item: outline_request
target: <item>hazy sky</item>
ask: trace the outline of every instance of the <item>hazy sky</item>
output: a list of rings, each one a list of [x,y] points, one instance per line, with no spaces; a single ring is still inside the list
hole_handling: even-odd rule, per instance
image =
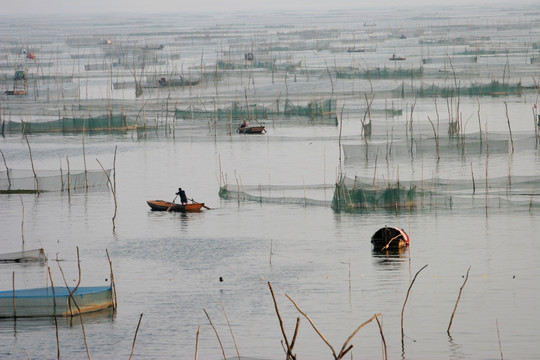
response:
[[[472,4],[489,6],[499,1],[489,0],[452,0],[451,2],[438,0],[380,0],[376,1],[358,0],[270,0],[263,1],[259,0],[175,0],[83,0],[26,0],[22,1],[8,0],[0,0],[0,16],[13,14],[20,15],[87,13],[148,12],[156,13],[163,12],[187,12],[220,11],[288,9],[295,10],[344,9],[348,8],[355,9],[366,7],[393,7],[439,5],[451,5],[455,6]],[[515,1],[502,1],[503,4],[535,4],[538,10],[538,2],[533,0],[517,0]]]

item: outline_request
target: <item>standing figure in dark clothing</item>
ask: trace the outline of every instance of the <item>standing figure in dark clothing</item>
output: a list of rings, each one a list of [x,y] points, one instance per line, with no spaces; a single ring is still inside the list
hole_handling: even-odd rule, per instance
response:
[[[181,189],[183,188],[179,188],[177,193],[175,194],[181,197],[180,198],[182,205],[188,204],[187,203],[187,198],[184,190]]]

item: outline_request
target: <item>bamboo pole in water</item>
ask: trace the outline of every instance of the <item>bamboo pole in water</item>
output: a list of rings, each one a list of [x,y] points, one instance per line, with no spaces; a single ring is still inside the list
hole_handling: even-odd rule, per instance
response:
[[[141,313],[139,319],[137,327],[135,333],[132,345],[132,348],[131,353],[129,359],[131,360],[134,354],[134,350],[137,336],[140,326],[143,315],[143,313]]]
[[[24,251],[25,240],[24,237],[24,205],[21,194],[19,192],[19,197],[21,202],[22,210],[21,230],[22,246],[22,250]]]
[[[116,190],[112,183],[109,175],[101,163],[98,159],[96,159],[106,176],[108,180],[113,196],[115,208],[114,209],[114,213],[112,218],[113,228],[113,233],[115,230],[115,220],[117,213],[117,203]]]
[[[16,298],[15,281],[15,271],[13,271],[12,275],[12,279],[13,297],[13,318],[16,319]]]
[[[471,266],[468,267],[470,268],[468,268],[464,282],[460,289],[458,297],[452,314],[450,320],[447,331],[447,332],[450,336],[450,331],[454,317],[455,313],[457,309],[458,304],[462,294],[463,289],[468,280],[469,272],[471,268]]]
[[[236,340],[233,333],[232,328],[230,324],[229,319],[226,312],[223,304],[221,300],[220,298],[220,304],[221,306],[230,331],[233,342],[235,346],[235,349],[239,360],[241,358],[239,352],[239,351]]]
[[[56,337],[57,353],[57,359],[60,360],[60,354],[61,354],[60,350],[59,337],[58,320],[56,314],[56,299],[54,286],[54,282],[53,280],[51,271],[49,266],[47,266],[48,274],[51,282],[51,286],[53,294],[53,303],[54,309],[53,314],[54,312],[55,326]]]
[[[410,293],[412,287],[416,279],[420,272],[428,266],[428,264],[426,264],[416,273],[408,289],[406,297],[402,308],[401,315],[401,336],[402,352],[404,352],[404,314],[405,306],[408,300]]]
[[[32,169],[34,176],[36,184],[37,193],[39,194],[40,193],[39,182],[34,166],[31,148],[26,134],[24,135],[26,140],[29,151],[30,158]]]
[[[227,360],[227,359],[224,348],[218,333],[217,330],[211,320],[206,310],[203,307],[203,310],[207,317],[215,333],[222,351],[223,356],[225,360]]]
[[[196,334],[196,338],[195,355],[195,360],[198,360],[198,356],[199,340],[200,330],[200,326],[198,326],[198,329]]]
[[[57,263],[59,268],[66,287],[69,293],[69,304],[71,315],[72,317],[73,315],[71,308],[71,304],[72,302],[75,306],[77,308],[83,334],[84,341],[87,354],[89,360],[92,360],[90,353],[86,334],[83,319],[82,314],[79,307],[74,298],[73,294],[79,286],[81,279],[81,271],[80,266],[79,251],[77,246],[77,253],[79,272],[79,277],[78,282],[76,286],[73,291],[69,289],[65,275],[59,261]]]
[[[511,143],[512,155],[514,152],[514,145],[512,133],[509,116],[508,113],[508,107],[506,101],[504,101],[506,112],[507,124],[508,126]]]
[[[386,341],[384,336],[381,322],[379,320],[377,315],[375,318],[375,319],[377,322],[381,336],[383,344],[384,355],[384,359],[387,360],[388,358],[388,354]]]
[[[501,360],[503,360],[502,344],[501,343],[500,335],[498,323],[498,321],[496,318],[496,324],[498,340],[500,356],[501,356]]]
[[[6,168],[6,172],[8,181],[8,189],[11,188],[11,180],[9,172],[9,168],[8,168],[6,160],[4,155],[1,149],[0,148],[0,153],[2,156],[4,164]]]
[[[116,290],[114,273],[112,263],[108,250],[106,248],[106,252],[110,267],[111,289],[112,287],[113,295],[113,310],[116,311],[117,307],[117,294]]]

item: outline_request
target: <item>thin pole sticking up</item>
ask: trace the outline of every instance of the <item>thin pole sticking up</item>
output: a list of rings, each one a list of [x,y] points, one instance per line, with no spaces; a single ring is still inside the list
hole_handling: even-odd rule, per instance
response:
[[[9,186],[10,189],[11,187],[11,180],[9,172],[9,168],[8,168],[6,160],[4,155],[1,149],[0,148],[0,153],[2,156],[4,164],[6,168],[6,172]]]
[[[114,214],[112,218],[113,228],[113,233],[115,230],[115,220],[117,213],[117,204],[116,191],[115,187],[112,183],[109,175],[101,163],[98,159],[96,159],[106,176],[108,180],[113,196],[115,208],[114,209]]]
[[[117,307],[117,295],[115,283],[115,279],[113,269],[112,262],[108,251],[106,248],[106,252],[110,267],[110,271],[111,285],[113,292],[113,310],[116,311]]]
[[[89,360],[92,360],[90,353],[87,339],[82,314],[79,307],[76,302],[73,295],[80,283],[81,278],[80,263],[79,257],[78,255],[79,273],[79,279],[78,283],[73,291],[69,289],[65,275],[59,261],[57,263],[63,278],[65,286],[69,293],[69,304],[71,315],[73,315],[71,308],[71,303],[72,301],[78,311],[80,321],[83,334],[84,341],[87,354]]]
[[[132,350],[129,359],[131,360],[134,354],[134,350],[137,336],[141,322],[143,316],[143,312],[142,314],[141,312],[137,327],[135,333],[132,345]]]
[[[505,105],[507,121],[509,132],[511,143],[512,155],[514,152],[514,145],[512,133],[508,112],[508,107],[506,101],[504,103]]]
[[[34,166],[31,148],[26,134],[25,135],[25,140],[26,140],[29,151],[30,158],[31,162],[32,169],[36,183],[36,189],[38,194],[40,193],[39,182]]]
[[[227,360],[227,359],[224,348],[218,333],[217,330],[211,320],[206,310],[203,307],[203,310],[207,317],[215,333],[221,348],[224,359]]]
[[[498,336],[499,349],[501,358],[501,360],[503,360],[503,355],[501,342],[499,328],[498,324],[498,320],[496,319],[497,336]]]
[[[232,328],[230,324],[229,319],[226,312],[223,304],[220,298],[220,303],[229,328],[233,341],[238,358],[239,360],[240,358],[239,350],[237,344],[237,343],[235,339],[234,334],[232,330]]]
[[[15,281],[15,271],[13,271],[12,278],[13,296],[13,318],[16,319],[16,298]]]
[[[382,340],[383,344],[384,354],[384,359],[387,360],[388,358],[387,346],[383,332],[382,325],[377,316],[375,319],[376,319],[378,325]]]
[[[448,334],[450,334],[450,331],[454,317],[455,313],[457,309],[458,304],[462,294],[463,289],[468,279],[470,269],[471,269],[471,266],[469,266],[469,268],[468,268],[464,282],[460,289],[458,297],[452,314],[447,331]]]
[[[198,326],[198,329],[196,335],[196,341],[195,356],[195,360],[198,360],[198,354],[199,342],[200,326]]]
[[[420,272],[428,266],[428,264],[426,264],[416,273],[408,289],[406,297],[402,308],[401,317],[401,334],[402,352],[404,352],[404,314],[405,306],[408,300],[411,289],[416,279]]]
[[[55,326],[56,333],[57,353],[57,359],[60,360],[60,350],[59,337],[58,324],[58,320],[56,314],[56,298],[55,293],[54,284],[51,271],[49,266],[47,266],[47,268],[49,276],[51,282],[51,286],[53,294],[53,303],[54,309],[53,314],[54,312]]]
[[[20,202],[21,200],[22,212],[21,228],[22,246],[22,250],[24,251],[25,242],[24,235],[24,202],[23,202],[21,194],[19,192]]]

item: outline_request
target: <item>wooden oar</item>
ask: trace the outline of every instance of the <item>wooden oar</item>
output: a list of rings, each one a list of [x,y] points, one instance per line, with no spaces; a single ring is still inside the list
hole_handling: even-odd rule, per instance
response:
[[[176,195],[172,202],[172,204],[168,207],[166,211],[169,212],[171,208],[175,205],[174,202],[178,196],[179,195]]]
[[[194,203],[200,204],[202,203],[196,202],[196,201],[192,199],[187,199],[193,202]],[[207,209],[210,210],[211,210],[211,208],[203,204],[202,206]]]

